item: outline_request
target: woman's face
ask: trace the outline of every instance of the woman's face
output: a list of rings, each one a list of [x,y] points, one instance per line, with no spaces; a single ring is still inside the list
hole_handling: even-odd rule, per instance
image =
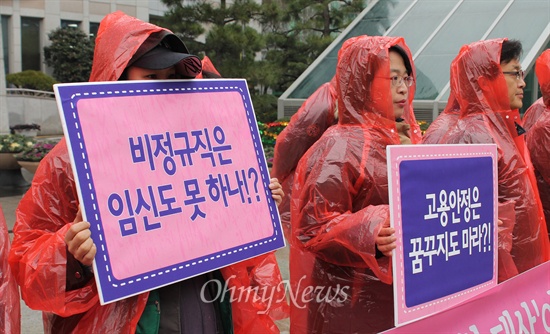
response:
[[[390,78],[392,78],[390,86],[393,106],[394,115],[396,119],[402,117],[404,109],[408,102],[408,88],[407,83],[404,79],[409,76],[406,69],[403,59],[400,54],[394,51],[390,51],[389,55],[390,61]]]
[[[392,100],[393,112],[395,119],[402,117],[404,109],[408,102],[408,88],[406,80],[408,74],[403,59],[400,54],[394,51],[389,52],[390,67],[389,74],[384,67],[379,69],[379,73],[377,73],[376,77],[386,79],[390,81],[391,98]],[[373,96],[383,98],[386,94],[377,94],[377,92],[381,92],[388,87],[386,80],[374,80],[371,88],[373,92]],[[375,97],[373,103],[383,105],[383,101],[377,101]]]

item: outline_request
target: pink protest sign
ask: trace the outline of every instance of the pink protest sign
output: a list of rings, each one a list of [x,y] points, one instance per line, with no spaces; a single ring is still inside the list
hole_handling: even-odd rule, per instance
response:
[[[389,334],[406,333],[458,333],[469,334],[492,333],[550,333],[550,262],[546,262],[498,285],[468,301],[460,305],[421,320],[384,332]]]
[[[284,246],[278,212],[268,187],[269,177],[260,137],[245,80],[192,80],[188,81],[173,81],[71,84],[55,85],[56,95],[78,185],[80,200],[87,220],[92,224],[92,237],[99,249],[93,265],[102,303],[107,303],[225,266]]]
[[[388,147],[388,179],[390,200],[391,222],[396,231],[397,247],[393,257],[395,325],[400,325],[445,310],[493,287],[497,282],[497,165],[497,145],[400,145]]]

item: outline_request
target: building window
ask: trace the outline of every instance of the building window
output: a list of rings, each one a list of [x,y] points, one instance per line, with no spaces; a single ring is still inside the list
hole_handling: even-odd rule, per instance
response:
[[[80,27],[81,22],[79,21],[65,20],[61,20],[61,28],[71,27],[78,28]]]
[[[0,22],[2,29],[2,37],[1,35],[3,48],[4,67],[5,73],[8,74],[9,72],[9,41],[8,24],[9,16],[3,15],[0,18]]]
[[[97,36],[97,34],[99,27],[99,23],[90,22],[89,27],[89,36],[92,41],[94,41]]]
[[[41,19],[37,18],[21,17],[21,40],[22,70],[35,70],[40,71],[41,69],[40,34],[40,27]]]

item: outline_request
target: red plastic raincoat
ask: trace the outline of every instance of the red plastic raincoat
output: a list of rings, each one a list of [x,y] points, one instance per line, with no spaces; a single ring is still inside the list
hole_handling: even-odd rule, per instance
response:
[[[376,256],[375,239],[382,226],[389,218],[389,206],[386,155],[386,145],[400,145],[400,138],[397,131],[390,88],[389,46],[400,45],[413,61],[410,51],[402,38],[359,36],[346,41],[339,52],[336,79],[338,102],[338,125],[329,128],[301,159],[296,170],[291,203],[292,234],[290,260],[291,290],[291,333],[366,333],[382,331],[393,326],[393,302],[391,258]],[[415,85],[409,88],[408,102],[403,117],[411,126],[411,142],[420,142],[420,131],[412,111]]]
[[[430,125],[426,131],[422,138],[422,144],[439,144],[441,139],[446,135],[450,129],[454,129],[459,116],[460,108],[459,104],[455,97],[452,91],[447,103],[446,107]]]
[[[44,325],[46,333],[62,333],[72,331],[79,333],[134,333],[148,297],[146,293],[102,306],[100,304],[95,280],[79,282],[83,275],[82,268],[67,251],[64,240],[65,235],[78,210],[78,198],[66,143],[63,138],[42,161],[34,177],[32,185],[21,201],[16,214],[15,236],[9,260],[22,292],[22,297],[30,308],[44,311]],[[280,289],[281,277],[274,253],[270,253],[221,269],[222,274],[228,282],[228,287],[259,287],[260,293],[264,287],[268,293],[275,292],[272,301],[259,298],[235,296],[236,302],[231,305],[235,333],[250,333],[254,331],[265,333],[277,333],[278,329],[273,320],[288,316],[288,306],[284,298],[284,289]],[[93,67],[90,81],[108,81],[117,80],[133,55],[150,34],[165,29],[138,20],[121,12],[116,12],[106,16],[101,23],[96,42]],[[75,282],[74,286],[66,287],[69,281]]]
[[[477,42],[462,47],[459,54],[451,64],[451,89],[454,93],[460,106],[460,116],[456,123],[439,142],[448,144],[471,143],[495,143],[498,147],[498,182],[499,218],[508,226],[513,229],[511,251],[512,261],[502,262],[499,255],[499,279],[502,280],[529,269],[549,259],[549,247],[545,222],[529,154],[526,147],[524,136],[518,135],[514,122],[521,123],[518,110],[510,110],[510,106],[505,78],[500,69],[500,54],[503,38]]]
[[[281,221],[286,238],[289,239],[290,235],[290,202],[292,185],[294,178],[294,173],[300,159],[313,143],[315,143],[328,128],[336,123],[336,82],[334,77],[331,81],[320,86],[302,105],[285,128],[277,137],[274,152],[273,166],[271,174],[278,179],[283,188],[285,195],[279,207]]]
[[[0,204],[0,333],[20,333],[20,326],[21,322],[20,315],[20,301],[19,290],[8,263],[8,257],[10,242],[6,221]]]
[[[203,72],[209,72],[220,77],[221,77],[220,73],[217,70],[208,56],[205,56],[202,60],[202,70],[200,74],[195,77],[198,79],[203,78]]]
[[[537,100],[526,112],[524,116],[524,127],[527,131],[526,143],[530,153],[536,176],[541,200],[544,210],[546,220],[547,228],[550,232],[550,50],[545,50],[537,60],[535,69],[543,97]]]

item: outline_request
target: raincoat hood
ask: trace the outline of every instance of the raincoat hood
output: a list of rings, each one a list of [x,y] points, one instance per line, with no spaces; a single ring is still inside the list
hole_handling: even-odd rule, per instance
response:
[[[451,90],[455,92],[457,100],[460,106],[462,117],[468,114],[491,111],[510,110],[510,104],[508,98],[507,87],[505,79],[500,68],[500,58],[502,43],[507,39],[495,39],[491,40],[479,41],[462,47],[458,55],[452,62],[450,78]]]
[[[174,51],[188,54],[189,52],[181,40],[173,34],[170,30],[148,23],[127,15],[119,10],[108,15],[101,21],[97,36],[90,81],[114,81],[118,80],[134,56],[139,51],[138,56],[141,56],[165,39]],[[195,77],[201,70],[201,66],[200,59],[195,56],[190,56],[186,61],[185,71],[190,73],[186,76]]]
[[[523,118],[523,126],[529,135],[530,130],[536,123],[540,122],[539,129],[535,130],[538,132],[538,136],[542,135],[545,139],[548,136],[544,129],[548,124],[546,119],[550,117],[545,114],[550,113],[550,49],[543,52],[536,61],[535,67],[535,71],[540,87],[542,97],[536,100],[525,112]],[[532,156],[534,148],[545,150],[542,144],[541,138],[536,138],[532,135],[531,141],[533,146],[529,148]]]
[[[540,57],[536,60],[535,71],[541,90],[543,98],[544,104],[548,107],[550,107],[550,48],[542,53]]]
[[[524,128],[527,130],[526,141],[535,171],[540,197],[542,203],[547,226],[547,231],[550,231],[550,50],[545,50],[536,61],[535,70],[540,86],[542,94],[542,98],[540,98],[528,108],[524,115]]]
[[[210,76],[214,76],[221,77],[221,75],[218,71],[213,64],[211,60],[208,56],[204,56],[204,57],[201,62],[202,64],[202,69],[200,74],[198,74],[196,78],[199,79],[204,78]],[[206,71],[207,72],[208,76],[203,75]]]
[[[390,71],[389,48],[393,46],[400,46],[408,56],[412,69],[410,75],[415,76],[415,70],[411,53],[403,38],[399,37],[371,36],[361,36],[351,38],[344,43],[338,55],[339,59],[336,71],[337,90],[339,94],[338,104],[339,124],[382,123],[394,124],[395,120],[393,112],[393,103],[391,93],[391,81],[388,80]],[[416,125],[412,107],[412,103],[416,86],[414,83],[408,90],[408,102],[404,112],[403,117],[411,126]],[[387,87],[387,89],[380,88]]]

